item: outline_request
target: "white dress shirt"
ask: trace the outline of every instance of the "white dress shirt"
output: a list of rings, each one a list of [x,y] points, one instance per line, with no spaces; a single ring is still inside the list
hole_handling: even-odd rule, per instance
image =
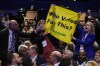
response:
[[[32,58],[31,57],[32,62],[37,62],[35,61],[37,57],[37,55],[35,56]]]
[[[85,66],[86,62],[86,61],[81,64],[76,65],[78,66]]]
[[[57,66],[61,63],[59,62],[55,64],[53,65],[56,66]]]

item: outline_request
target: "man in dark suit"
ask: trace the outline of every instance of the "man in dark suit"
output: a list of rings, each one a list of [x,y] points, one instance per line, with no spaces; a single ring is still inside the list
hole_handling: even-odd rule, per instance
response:
[[[28,54],[32,61],[34,65],[38,66],[42,66],[41,65],[46,63],[45,59],[41,56],[38,54],[38,47],[35,45],[33,45],[29,47]]]
[[[7,54],[14,52],[17,52],[18,46],[20,45],[19,40],[20,37],[28,37],[32,36],[33,38],[34,33],[33,35],[34,31],[31,36],[31,33],[30,35],[22,33],[18,30],[18,24],[16,20],[10,20],[9,25],[9,27],[8,28],[1,31],[0,32],[0,58],[2,62],[2,66],[6,66],[7,62]]]

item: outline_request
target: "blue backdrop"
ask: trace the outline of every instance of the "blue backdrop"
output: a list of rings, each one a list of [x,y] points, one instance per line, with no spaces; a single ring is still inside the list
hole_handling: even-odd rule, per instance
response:
[[[53,0],[54,1],[50,0],[46,1],[48,0],[44,1],[46,0],[37,0],[39,1],[35,0],[31,1],[33,0],[30,1],[26,0],[0,0],[0,9],[9,10],[7,9],[11,10],[15,10],[22,7],[25,8],[29,7],[32,3],[37,9],[41,9],[41,8],[45,9],[49,9],[50,5],[53,4],[62,5],[70,7],[70,9],[72,9],[76,11],[86,11],[88,9],[92,9],[93,11],[97,11],[100,7],[100,0],[92,0],[85,2],[73,2],[69,1],[65,0],[67,1],[61,0],[56,1],[58,0],[55,1]]]

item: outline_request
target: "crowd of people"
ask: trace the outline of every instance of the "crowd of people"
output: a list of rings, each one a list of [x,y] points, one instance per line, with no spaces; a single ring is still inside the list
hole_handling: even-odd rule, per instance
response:
[[[65,43],[57,39],[48,33],[45,32],[45,28],[44,27],[45,23],[45,19],[39,19],[35,26],[33,23],[28,21],[23,21],[23,23],[21,24],[17,21],[18,20],[6,18],[5,16],[1,18],[0,19],[0,54],[1,66],[100,66],[100,38],[99,32],[100,28],[100,14],[99,14],[95,16],[92,15],[91,10],[88,10],[88,12],[86,14],[85,20],[79,20],[74,35],[71,35],[72,41],[70,44]],[[19,27],[20,25],[20,29]]]

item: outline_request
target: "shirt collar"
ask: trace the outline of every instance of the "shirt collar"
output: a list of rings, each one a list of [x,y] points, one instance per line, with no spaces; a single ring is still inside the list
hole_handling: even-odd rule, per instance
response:
[[[61,63],[59,62],[55,64],[53,65],[56,66],[57,66]]]
[[[9,34],[12,34],[12,30],[9,29]]]
[[[16,66],[16,65],[10,65],[10,66]],[[18,65],[17,65],[18,66]]]
[[[35,61],[37,57],[37,55],[31,58],[33,63],[34,61],[35,63]]]
[[[83,66],[87,63],[86,62],[85,60],[84,62],[80,64],[78,63],[79,66]]]

